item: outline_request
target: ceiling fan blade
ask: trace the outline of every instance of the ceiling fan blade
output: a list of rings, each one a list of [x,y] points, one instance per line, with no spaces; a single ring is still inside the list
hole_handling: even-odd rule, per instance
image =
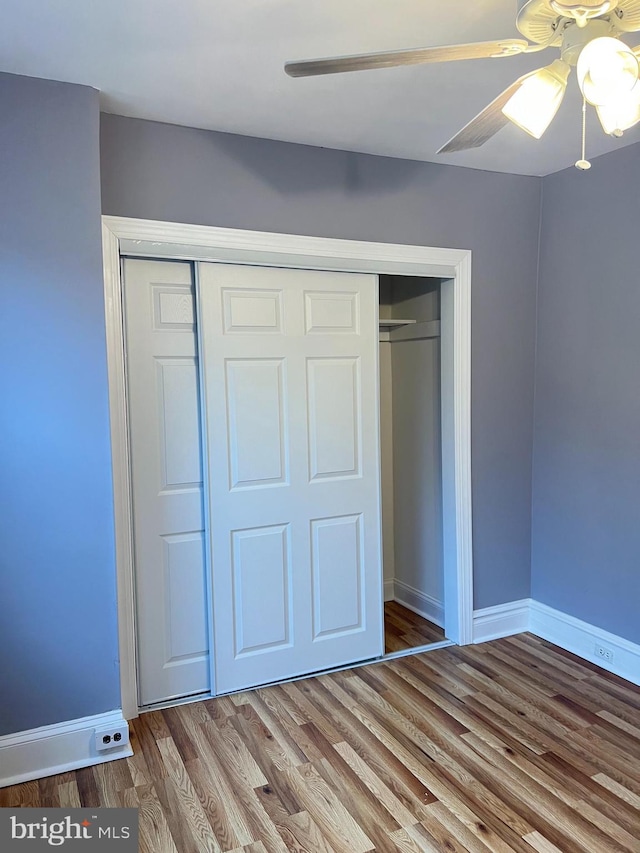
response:
[[[640,30],[640,0],[619,0],[612,18],[614,22],[615,29],[624,32],[634,32]]]
[[[501,40],[457,45],[399,50],[312,60],[289,62],[285,64],[285,72],[292,77],[313,76],[354,71],[394,67],[407,65],[460,60],[509,56],[524,52],[529,46],[527,41],[520,39]]]
[[[502,109],[508,101],[520,87],[525,80],[537,72],[533,71],[519,78],[500,94],[486,107],[479,113],[442,147],[436,153],[440,154],[449,153],[480,147],[500,130],[509,123],[509,119],[502,113]]]

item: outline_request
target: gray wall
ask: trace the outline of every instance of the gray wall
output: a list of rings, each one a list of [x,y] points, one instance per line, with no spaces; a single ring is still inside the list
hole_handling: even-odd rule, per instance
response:
[[[0,74],[0,279],[2,290],[0,345],[2,349],[0,443],[2,449],[0,535],[0,735],[119,708],[113,531],[100,243],[99,130],[98,92],[88,88]]]
[[[475,607],[485,607],[530,595],[531,460],[536,281],[541,179],[356,154],[209,132],[108,115],[102,117],[101,144],[103,213],[108,214],[289,233],[473,249],[473,371],[472,426],[475,587]]]
[[[640,146],[634,145],[596,159],[587,174],[572,168],[544,178],[539,291],[535,424],[532,550],[532,594],[537,600],[636,642],[640,642],[640,295],[638,252],[640,213]]]

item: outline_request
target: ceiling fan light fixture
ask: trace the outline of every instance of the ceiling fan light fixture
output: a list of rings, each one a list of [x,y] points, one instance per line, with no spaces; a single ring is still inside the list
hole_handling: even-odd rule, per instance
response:
[[[577,76],[580,89],[587,101],[594,106],[600,106],[625,97],[636,85],[640,71],[638,60],[631,49],[619,39],[606,36],[594,39],[586,44],[579,55],[577,65]]]
[[[561,60],[555,60],[552,64],[533,73],[524,80],[522,84],[502,108],[503,114],[511,121],[534,138],[539,139],[552,121],[563,99],[571,66]]]
[[[623,132],[640,122],[640,84],[637,84],[628,96],[617,99],[606,104],[596,106],[596,111],[602,127],[605,133],[617,137],[622,136]]]

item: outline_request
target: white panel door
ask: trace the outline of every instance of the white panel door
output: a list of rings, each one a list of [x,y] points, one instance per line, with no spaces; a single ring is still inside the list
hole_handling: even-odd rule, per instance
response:
[[[379,490],[377,276],[203,263],[198,268],[198,324],[203,373],[204,412],[213,603],[213,658],[216,692],[222,693],[381,655],[383,647]]]
[[[204,536],[198,366],[192,269],[190,263],[134,260],[124,261],[124,297],[134,525],[139,698],[141,706],[208,691],[210,682],[206,583],[204,557]]]

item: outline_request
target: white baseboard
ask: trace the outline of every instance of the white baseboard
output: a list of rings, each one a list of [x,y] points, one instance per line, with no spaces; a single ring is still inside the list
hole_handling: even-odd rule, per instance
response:
[[[536,601],[531,601],[530,612],[530,631],[538,636],[599,666],[640,686],[640,646],[616,635]],[[612,652],[613,657],[611,661],[607,661],[598,656],[595,651],[596,646],[600,646]]]
[[[496,606],[474,611],[473,626],[473,643],[479,643],[528,631],[635,684],[640,686],[640,646],[625,639],[532,599],[523,599]],[[604,659],[596,653],[596,646],[603,648],[612,654],[611,660]]]
[[[444,607],[442,602],[396,579],[393,583],[393,594],[391,598],[417,614],[439,626],[444,628]]]
[[[0,788],[12,785],[130,756],[133,752],[129,743],[104,752],[96,752],[94,745],[94,729],[106,727],[127,727],[121,711],[117,710],[93,716],[78,719],[0,737]]]
[[[394,599],[394,580],[385,580],[383,587],[383,596],[385,602],[390,601]]]
[[[529,630],[530,599],[523,599],[477,610],[473,614],[473,643],[480,643],[490,640],[508,636]]]

